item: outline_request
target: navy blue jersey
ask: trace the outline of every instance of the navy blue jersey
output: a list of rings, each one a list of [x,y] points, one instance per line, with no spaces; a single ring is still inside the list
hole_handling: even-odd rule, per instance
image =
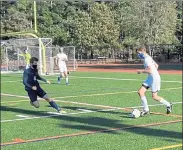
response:
[[[25,70],[23,74],[23,83],[25,86],[25,90],[31,90],[32,88],[32,86],[36,86],[37,88],[41,87],[39,85],[39,82],[36,80],[41,80],[45,82],[47,81],[43,78],[39,76],[38,71],[37,69],[36,69],[29,68]]]

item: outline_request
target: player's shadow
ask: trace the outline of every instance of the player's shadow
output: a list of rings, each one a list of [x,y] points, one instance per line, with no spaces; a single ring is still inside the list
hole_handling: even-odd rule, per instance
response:
[[[65,115],[54,116],[52,115],[51,117],[58,120],[66,121],[67,124],[58,124],[59,127],[63,128],[67,128],[77,130],[85,130],[90,132],[93,131],[96,133],[104,133],[121,134],[122,131],[129,132],[136,134],[138,134],[148,136],[161,137],[165,138],[182,139],[182,132],[164,130],[162,129],[151,128],[150,126],[145,127],[146,126],[140,127],[135,126],[125,123],[126,120],[117,119],[113,119],[105,117],[101,117],[91,116],[91,114],[79,116],[73,116],[69,115]],[[14,108],[5,106],[1,106],[1,112],[3,111],[7,111],[19,113],[36,116],[47,116],[49,115],[45,112],[32,110],[27,110],[18,108]],[[155,126],[157,124],[152,124],[151,126]]]
[[[97,108],[99,109],[95,108],[82,107],[70,106],[64,106],[61,108],[66,109],[67,109],[75,111],[82,111],[82,109],[87,111],[87,110],[101,113],[110,114],[116,114],[121,116],[125,116],[124,117],[129,115],[129,112],[125,112],[121,110],[121,111],[117,109],[112,110],[110,110],[114,108],[100,108],[101,109]],[[47,107],[52,107],[48,105]]]
[[[98,117],[79,117],[67,116],[63,116],[62,119],[70,122],[69,124],[60,124],[59,126],[62,128],[68,128],[80,130],[96,131],[106,132],[115,134],[119,134],[121,133],[117,131],[120,127],[122,131],[124,130],[130,132],[132,132],[136,134],[140,134],[148,136],[153,136],[170,138],[181,139],[182,137],[182,133],[174,131],[170,131],[158,129],[154,129],[149,127],[138,127],[134,125],[135,126],[132,125],[124,124],[124,120],[118,120],[106,118]],[[107,111],[103,112],[101,110],[101,113],[105,113],[116,114],[120,115],[120,117],[129,119],[133,119],[129,117],[129,113],[120,111],[122,112]],[[85,107],[62,107],[62,108],[74,110],[81,109],[88,109]],[[99,111],[101,109],[92,109],[94,108],[88,110],[96,111]],[[115,130],[108,130],[108,128],[117,128],[116,132]],[[78,125],[79,122],[82,125]],[[153,127],[153,122],[152,125]]]
[[[130,132],[134,134],[145,135],[145,136],[154,137],[166,138],[174,139],[182,139],[182,132],[164,130],[162,129],[151,128],[151,126],[155,126],[155,124],[150,126],[147,125],[147,127],[143,126],[142,127],[134,125],[124,124],[122,120],[117,120],[105,118],[97,117],[74,117],[69,117],[65,116],[61,119],[69,121],[69,124],[60,124],[58,125],[62,128],[65,128],[79,130],[86,130],[92,133],[92,131],[96,132],[97,133],[107,133],[120,134],[125,133],[122,131],[129,132]]]
[[[67,115],[68,114],[64,115],[53,115],[50,117],[59,120],[64,120],[68,122],[73,122],[78,124],[79,123],[83,123],[89,125],[88,127],[84,125],[84,127],[83,125],[84,130],[106,130],[109,126],[110,128],[115,127],[117,127],[126,126],[120,123],[123,121],[119,120],[116,120],[107,118],[97,117],[86,117],[86,118],[75,116]],[[46,112],[40,111],[28,110],[17,108],[9,107],[5,106],[1,106],[0,108],[1,112],[4,111],[13,112],[22,114],[31,115],[35,117],[36,116],[46,116],[51,115]],[[110,133],[116,133],[114,132],[116,131],[112,132]],[[83,130],[82,127],[81,129]]]
[[[14,112],[22,114],[32,115],[35,116],[35,115],[38,116],[44,116],[48,115],[48,113],[44,111],[36,111],[36,109],[34,110],[28,110],[17,108],[15,108],[15,106],[10,107],[4,106],[0,106],[1,113],[3,111],[5,111]]]

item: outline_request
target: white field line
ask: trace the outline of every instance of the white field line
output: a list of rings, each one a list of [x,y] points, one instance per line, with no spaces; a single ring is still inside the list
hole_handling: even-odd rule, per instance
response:
[[[7,96],[11,97],[24,98],[30,98],[28,96],[24,96],[11,94],[1,93],[1,96]]]
[[[133,106],[127,107],[121,108],[123,107],[117,107],[105,105],[98,105],[86,103],[83,103],[70,101],[56,100],[58,102],[67,103],[80,105],[91,106],[97,107],[110,108],[111,110],[116,109],[130,109],[137,108],[141,108],[144,106]],[[164,104],[154,104],[152,105],[147,105],[151,107],[160,106]],[[183,102],[174,102],[171,104],[180,104]],[[106,110],[101,110],[104,111]]]
[[[142,81],[144,80],[136,79],[130,79],[116,78],[108,78],[94,77],[83,77],[73,76],[71,77],[78,78],[90,79],[94,79],[105,80],[114,80],[121,81],[119,80],[130,81]],[[160,82],[169,82],[182,83],[182,81],[167,81],[163,80]]]
[[[50,114],[50,113],[54,115],[48,115],[35,117],[23,118],[19,119],[5,120],[1,120],[1,123],[8,122],[20,121],[27,120],[37,119],[44,118],[48,118],[58,116],[64,116],[73,115],[82,114],[95,112],[99,112],[101,110],[96,111],[88,112],[89,111],[85,112],[85,111],[74,113],[68,113],[60,114],[52,112],[46,112]]]
[[[117,107],[102,105],[98,105],[86,103],[83,103],[70,101],[56,100],[59,102],[74,104],[84,105],[97,107],[107,108],[111,108],[110,109],[106,109],[95,111],[85,111],[76,113],[62,114],[58,114],[61,115],[74,115],[78,114],[89,113],[103,111],[108,111],[122,109],[135,108],[139,108],[143,106],[123,107],[125,108]],[[1,123],[6,122],[10,122],[23,120],[34,119],[43,118],[47,118],[57,116],[59,115],[57,114],[53,115],[44,116],[34,117],[24,118],[18,119],[6,120],[2,120]],[[13,95],[9,94],[9,96],[20,97],[28,98],[27,96],[23,96]],[[158,106],[163,104],[157,104],[153,105],[148,105],[152,107],[153,106]],[[183,102],[181,102],[175,102],[172,104],[179,104]],[[8,95],[7,93],[6,95]]]
[[[29,118],[31,116],[21,115],[15,115],[18,117],[25,118]]]
[[[94,112],[94,111],[86,109],[77,109],[78,111],[89,112]]]
[[[98,106],[102,107],[100,106],[105,107],[112,107],[109,109],[105,109],[93,111],[91,110],[84,111],[81,109],[79,109],[83,111],[82,112],[72,113],[68,113],[60,114],[53,112],[48,112],[46,113],[52,114],[54,115],[48,115],[35,117],[31,117],[18,119],[5,120],[1,120],[1,123],[10,122],[19,121],[30,120],[35,119],[48,118],[58,116],[67,116],[72,115],[83,114],[90,113],[108,111],[112,111],[121,109],[136,108],[140,107],[142,106],[127,107],[122,108],[120,107],[116,107],[101,105],[97,105],[89,104],[92,106]],[[183,102],[181,102],[173,102],[173,104],[179,104]],[[148,105],[151,106],[155,106],[160,105],[162,104],[158,104],[154,105]]]
[[[119,94],[123,94],[127,93],[125,94],[137,93],[136,89],[135,91],[124,91],[118,92],[104,93],[99,93],[93,94],[83,95],[71,96],[57,97],[53,97],[54,99],[57,98],[71,98],[84,97],[99,96],[112,95]],[[161,89],[162,90],[173,90],[183,88],[181,87],[175,87],[177,88],[173,88]]]
[[[117,92],[105,93],[101,93],[91,94],[83,95],[69,96],[56,97],[52,97],[53,99],[60,98],[73,98],[84,97],[99,96],[112,95],[116,94],[120,94],[125,93],[123,94],[127,93],[125,94],[133,93],[137,93],[137,91],[128,91],[124,92],[126,91],[120,91],[122,92]],[[11,94],[1,93],[2,96],[8,96],[15,97],[28,98],[28,96],[22,96]],[[173,88],[161,89],[162,90],[173,90],[183,88],[181,87],[175,87],[177,88]],[[39,97],[38,99],[40,99]]]
[[[88,106],[101,107],[105,108],[120,109],[125,109],[125,108],[111,106],[103,105],[99,105],[87,103],[84,103],[72,101],[68,100],[70,101],[59,100],[55,100],[53,101],[59,102],[72,104],[83,105]],[[0,94],[3,95],[17,97],[30,98],[27,96],[21,96],[17,95],[5,94]],[[130,108],[140,108],[143,106],[129,106],[131,107],[126,107],[126,109]],[[147,105],[149,106],[153,106],[151,107],[156,106],[160,106],[164,104],[155,104],[153,105]],[[183,102],[178,101],[180,102],[173,102],[173,104],[180,104]],[[22,100],[19,102],[26,101],[28,100],[26,100]],[[20,101],[12,101],[14,102],[18,102]]]
[[[82,77],[74,76],[70,76],[71,78],[69,79],[78,79],[76,78],[81,79],[90,79],[105,80],[109,80],[124,81],[139,81],[143,82],[143,80],[137,79],[130,79],[116,78],[108,78],[94,77]],[[160,82],[164,82],[167,83],[165,82],[172,83],[182,83],[182,81],[169,81],[163,80]],[[11,82],[9,83],[15,82],[19,82],[23,80],[6,81],[2,81],[1,79],[1,83],[2,83]],[[56,78],[51,78],[48,80],[56,80]]]

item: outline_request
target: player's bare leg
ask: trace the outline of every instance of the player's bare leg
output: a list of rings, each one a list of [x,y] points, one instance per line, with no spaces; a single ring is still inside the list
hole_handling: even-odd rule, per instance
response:
[[[66,71],[65,70],[64,74],[66,81],[66,85],[70,85],[68,79],[68,72]]]
[[[35,107],[38,108],[40,107],[40,105],[38,100],[37,100],[33,102],[31,101],[30,100],[30,104]]]
[[[170,114],[172,111],[172,104],[163,98],[159,96],[158,97],[158,92],[154,92],[156,93],[152,93],[152,98],[157,101],[165,105],[166,105],[167,110],[167,114]]]

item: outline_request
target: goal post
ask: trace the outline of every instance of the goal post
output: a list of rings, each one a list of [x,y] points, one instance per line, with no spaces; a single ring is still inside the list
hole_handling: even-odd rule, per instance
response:
[[[52,43],[52,39],[48,38],[39,38],[41,39],[34,38],[31,38],[27,39],[21,39],[9,40],[8,42],[10,43],[9,46],[6,46],[4,51],[3,52],[3,61],[2,66],[7,66],[2,70],[5,71],[21,72],[25,69],[26,63],[24,57],[22,56],[21,55],[25,49],[31,54],[31,57],[36,57],[39,59],[38,68],[41,75],[50,74],[54,74],[59,73],[59,67],[55,65],[56,56],[59,52],[60,47],[51,47]],[[62,47],[64,52],[68,57],[67,65],[68,71],[75,71],[77,67],[77,63],[75,57],[75,47],[73,46],[64,46],[66,47]],[[43,44],[48,46],[44,46],[44,52],[40,43],[40,39]]]
[[[41,74],[43,74],[47,72],[46,63],[46,50],[45,45],[50,46],[52,45],[52,39],[50,38],[27,38],[23,39],[12,39],[5,41],[5,46],[1,52],[3,56],[2,66],[4,66],[4,71],[22,71],[23,66],[25,66],[25,62],[23,57],[19,54],[23,53],[24,50],[27,49],[29,53],[30,53],[32,57],[37,57],[39,60],[39,70]],[[2,71],[2,68],[1,69]]]

